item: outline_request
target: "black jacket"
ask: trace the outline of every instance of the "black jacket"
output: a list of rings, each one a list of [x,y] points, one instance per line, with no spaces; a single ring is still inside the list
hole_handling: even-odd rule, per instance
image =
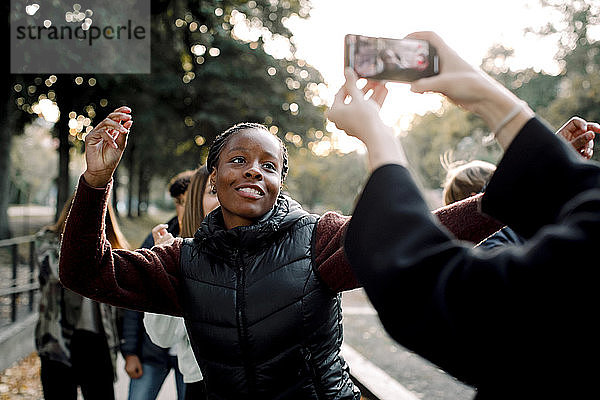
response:
[[[253,225],[224,230],[220,209],[210,214],[205,220],[193,239],[186,239],[182,247],[181,264],[184,290],[181,296],[187,328],[197,360],[203,372],[210,398],[222,399],[357,399],[361,396],[350,379],[347,365],[339,354],[343,337],[340,296],[329,289],[319,278],[314,268],[313,256],[317,216],[309,214],[290,198],[280,196],[273,210]]]
[[[506,398],[587,398],[597,392],[598,360],[598,334],[595,328],[600,292],[597,288],[600,276],[594,251],[600,241],[600,167],[595,163],[585,161],[537,119],[532,119],[524,127],[507,150],[482,199],[482,210],[512,228],[528,240],[521,246],[507,246],[491,250],[479,250],[452,240],[447,231],[435,222],[406,168],[395,165],[382,166],[372,174],[357,205],[345,239],[345,248],[348,258],[387,330],[398,342],[435,363],[450,373],[476,387],[479,399]]]

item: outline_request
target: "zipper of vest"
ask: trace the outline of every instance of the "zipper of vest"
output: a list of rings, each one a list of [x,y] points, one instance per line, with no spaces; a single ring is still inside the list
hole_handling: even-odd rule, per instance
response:
[[[238,326],[238,332],[242,354],[244,367],[249,388],[249,393],[252,394],[256,392],[256,385],[254,373],[250,360],[248,358],[248,348],[246,318],[244,311],[246,306],[245,289],[245,273],[241,259],[239,250],[235,249],[233,252],[233,256],[237,273],[236,311]]]

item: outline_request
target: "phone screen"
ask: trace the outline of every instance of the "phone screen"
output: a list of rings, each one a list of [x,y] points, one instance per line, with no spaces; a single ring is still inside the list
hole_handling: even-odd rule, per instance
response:
[[[380,80],[410,82],[420,78],[439,74],[439,63],[437,53],[433,47],[427,41],[414,39],[402,39],[380,38],[348,34],[345,38],[345,65],[354,69],[359,77]]]

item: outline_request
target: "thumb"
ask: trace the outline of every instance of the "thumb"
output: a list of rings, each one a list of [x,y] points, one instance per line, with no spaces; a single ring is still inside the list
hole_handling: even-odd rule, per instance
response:
[[[437,92],[442,93],[444,92],[444,88],[448,86],[448,78],[444,75],[438,75],[430,77],[422,78],[411,83],[410,90],[415,93]]]

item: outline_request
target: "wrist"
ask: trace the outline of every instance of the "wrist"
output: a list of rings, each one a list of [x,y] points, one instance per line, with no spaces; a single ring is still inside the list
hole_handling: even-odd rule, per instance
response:
[[[392,128],[380,122],[381,123],[373,125],[371,132],[375,132],[376,134],[366,137],[364,142],[367,148],[370,168],[373,171],[382,165],[393,164],[407,165],[407,161],[402,148],[397,137],[395,137]]]
[[[526,122],[536,115],[527,104],[507,89],[496,82],[490,82],[492,83],[484,93],[484,99],[477,106],[476,113],[483,118],[490,129],[494,134],[496,139],[503,149],[507,148]]]
[[[103,174],[95,174],[87,170],[83,174],[83,178],[88,185],[95,188],[101,188],[106,187],[112,177],[113,176],[106,176]]]

